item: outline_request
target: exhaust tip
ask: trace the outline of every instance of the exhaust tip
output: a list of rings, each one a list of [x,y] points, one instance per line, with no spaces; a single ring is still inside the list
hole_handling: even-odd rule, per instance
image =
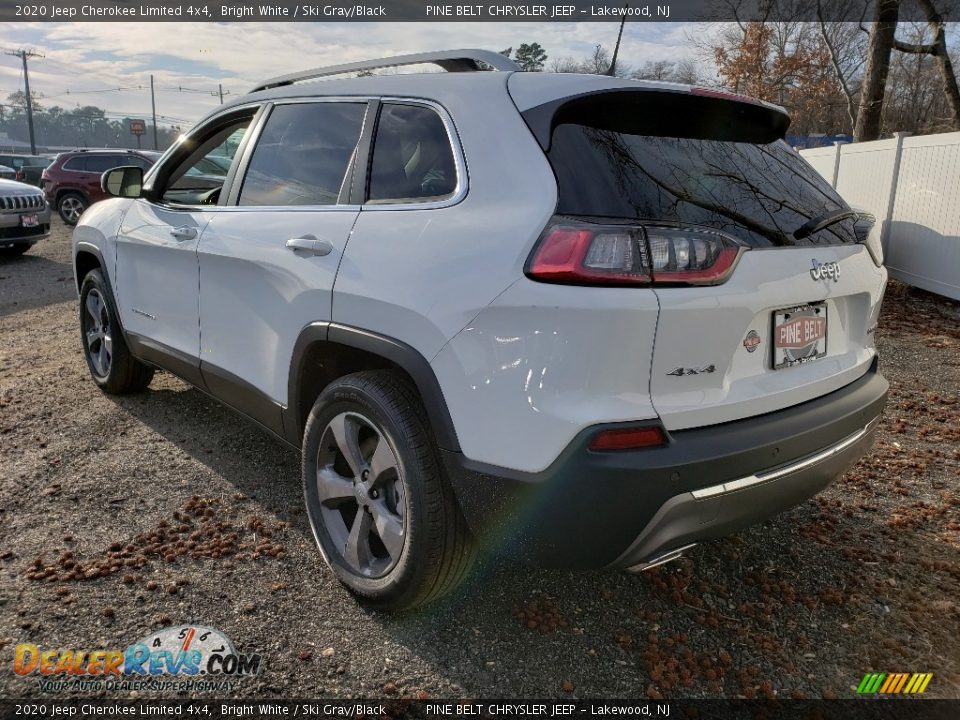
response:
[[[632,574],[637,574],[658,566],[677,560],[698,544],[692,542],[691,544],[669,551],[652,559],[627,568],[625,571]]]

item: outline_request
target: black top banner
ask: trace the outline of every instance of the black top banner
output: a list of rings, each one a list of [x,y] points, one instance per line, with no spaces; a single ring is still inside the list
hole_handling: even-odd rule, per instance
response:
[[[600,1],[565,0],[561,2],[458,2],[414,0],[389,0],[366,2],[306,2],[291,0],[275,0],[263,2],[213,2],[181,0],[42,0],[30,3],[4,0],[0,5],[0,22],[15,22],[392,22],[619,22],[624,19],[632,22],[786,21],[871,22],[875,16],[877,3],[899,4],[899,20],[928,20],[923,10],[912,0],[810,0],[702,0]],[[948,0],[938,3],[938,10],[944,21],[958,20],[960,4]]]

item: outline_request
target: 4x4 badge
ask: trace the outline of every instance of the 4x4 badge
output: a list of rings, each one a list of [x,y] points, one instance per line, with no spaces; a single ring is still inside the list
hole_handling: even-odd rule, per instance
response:
[[[697,368],[688,368],[678,367],[666,373],[669,376],[678,376],[678,377],[711,373],[715,372],[715,366],[711,364],[709,365]]]

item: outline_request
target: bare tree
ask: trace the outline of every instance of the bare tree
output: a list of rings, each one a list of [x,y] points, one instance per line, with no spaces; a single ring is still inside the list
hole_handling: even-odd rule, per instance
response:
[[[631,78],[646,80],[681,83],[691,85],[698,85],[704,82],[704,73],[698,63],[693,58],[685,58],[678,61],[664,60],[648,61],[631,74]]]
[[[930,43],[898,40],[896,36],[900,5],[899,0],[879,0],[876,7],[875,20],[870,33],[868,56],[854,135],[856,141],[872,140],[880,137],[883,108],[891,55],[894,49],[904,53],[930,56],[935,59],[940,76],[942,91],[949,109],[951,129],[960,129],[960,93],[945,36],[945,23],[933,4],[933,0],[917,0],[918,5],[924,13],[932,39]]]
[[[822,0],[817,1],[817,14],[820,36],[829,56],[832,69],[845,104],[847,120],[851,131],[855,126],[858,107],[856,97],[859,92],[858,80],[862,73],[866,52],[866,45],[863,34],[860,30],[867,8],[866,3],[859,3],[855,0],[841,8],[839,14],[840,18],[858,17],[859,23],[838,21],[826,22],[823,13]],[[839,8],[832,5],[831,10],[835,11]]]
[[[924,12],[932,37],[932,42],[927,44],[908,43],[895,40],[895,48],[901,52],[931,55],[935,59],[943,86],[943,90],[951,112],[951,127],[955,130],[960,130],[960,94],[949,51],[947,47],[945,23],[933,4],[932,0],[917,0],[918,5]]]
[[[595,74],[604,75],[608,73],[611,65],[610,54],[601,44],[597,44],[591,54],[587,58],[578,59],[569,57],[555,58],[549,66],[551,72]],[[618,61],[615,70],[615,76],[620,77],[631,77],[634,72],[630,66]]]
[[[841,109],[844,101],[831,66],[831,54],[815,22],[761,22],[751,21],[728,25],[708,40],[713,47],[713,59],[721,85],[736,92],[779,104],[790,110],[793,117],[793,133],[800,135],[839,129],[849,126],[849,117],[844,121]]]

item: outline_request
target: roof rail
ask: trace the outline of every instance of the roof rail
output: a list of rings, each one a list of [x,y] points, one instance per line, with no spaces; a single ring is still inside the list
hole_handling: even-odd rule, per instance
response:
[[[250,91],[255,92],[321,77],[346,73],[417,64],[435,64],[449,72],[466,72],[483,70],[483,66],[488,66],[498,71],[517,71],[521,69],[517,64],[507,57],[497,52],[477,49],[462,49],[430,52],[404,55],[317,68],[275,77],[259,84]]]

